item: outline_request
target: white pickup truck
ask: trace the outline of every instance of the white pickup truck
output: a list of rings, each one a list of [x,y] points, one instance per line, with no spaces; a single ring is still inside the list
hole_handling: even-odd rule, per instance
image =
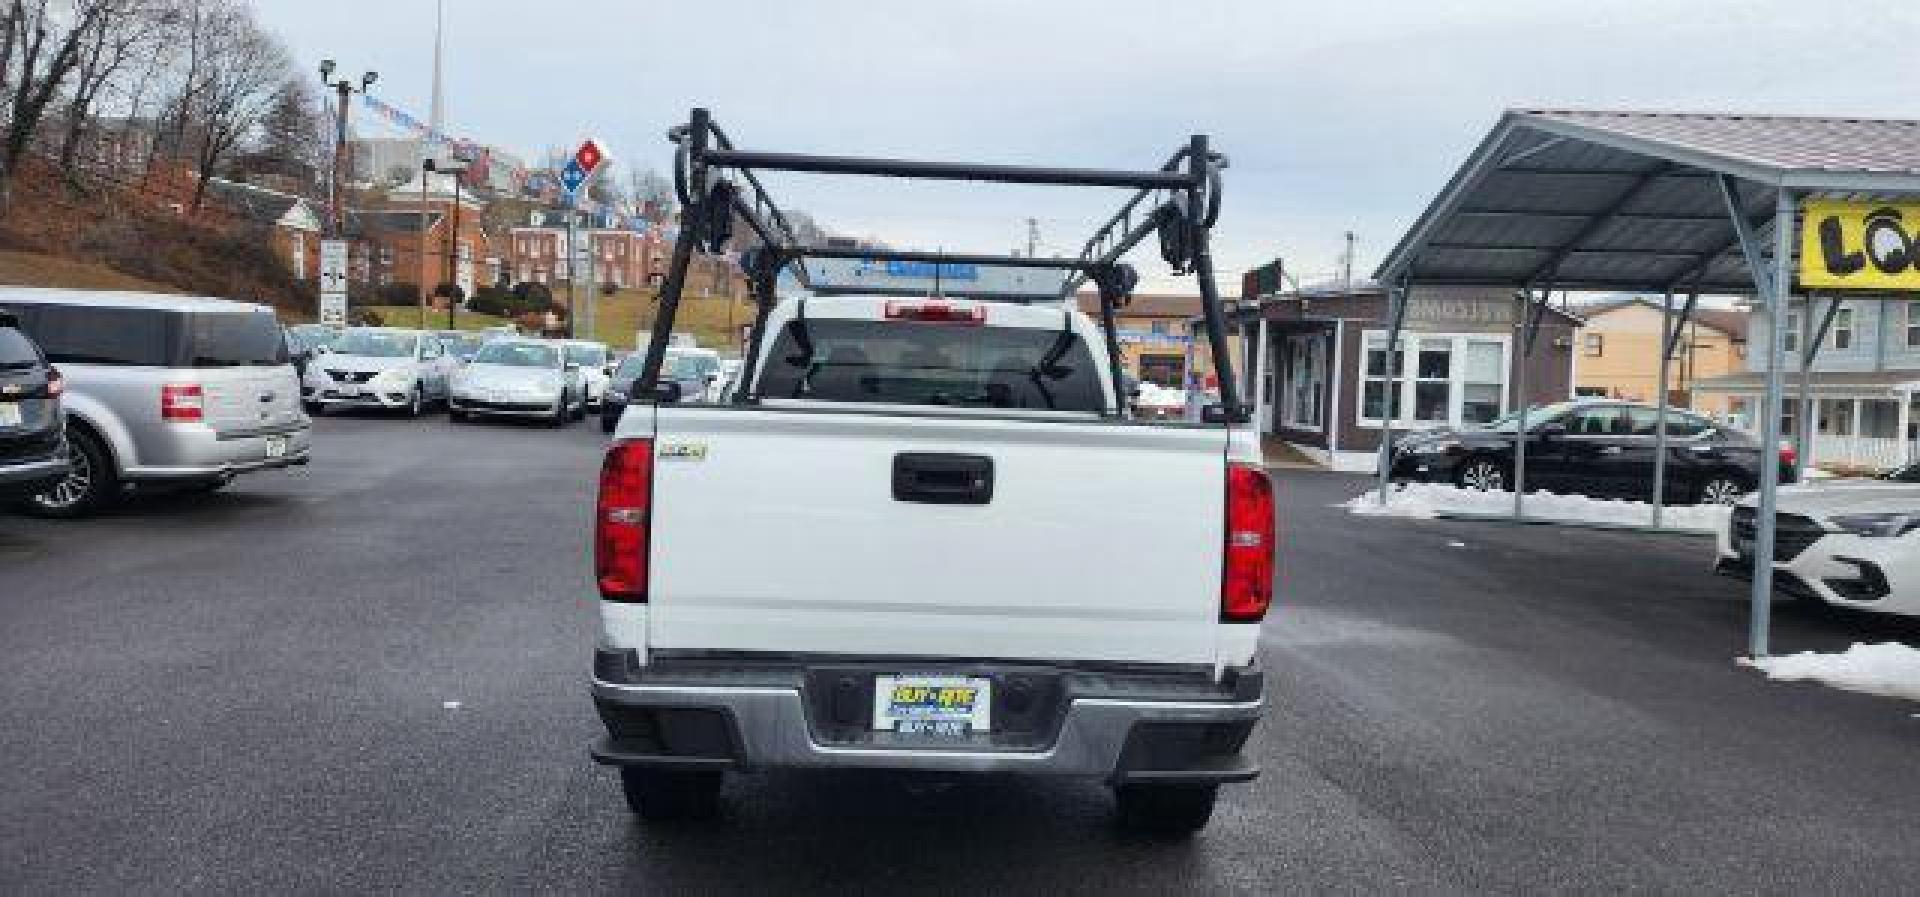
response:
[[[602,627],[592,693],[609,735],[592,747],[596,760],[619,767],[630,808],[647,820],[712,813],[725,772],[782,766],[1084,776],[1113,786],[1122,824],[1160,833],[1190,833],[1208,822],[1219,784],[1249,781],[1259,770],[1240,752],[1262,710],[1262,675],[1255,664],[1259,628],[1273,592],[1273,494],[1252,432],[1222,424],[1149,424],[1125,419],[1108,371],[1102,333],[1080,312],[1061,307],[930,299],[810,298],[774,307],[744,395],[727,405],[635,403],[622,418],[602,471],[594,537]]]

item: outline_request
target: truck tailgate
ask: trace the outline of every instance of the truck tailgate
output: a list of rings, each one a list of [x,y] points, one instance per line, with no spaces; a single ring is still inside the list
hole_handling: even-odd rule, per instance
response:
[[[785,409],[666,406],[657,408],[648,643],[658,649],[1209,664],[1214,660],[1221,570],[1226,433],[1221,429]],[[991,466],[991,497],[978,505],[896,498],[896,465],[940,467],[944,458]]]

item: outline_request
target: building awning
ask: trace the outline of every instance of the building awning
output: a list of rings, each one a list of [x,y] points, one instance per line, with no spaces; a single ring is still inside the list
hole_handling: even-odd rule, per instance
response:
[[[1811,391],[1815,396],[1832,397],[1894,399],[1905,393],[1920,391],[1920,381],[1916,381],[1914,371],[1842,372],[1816,372],[1811,375]],[[1758,396],[1764,392],[1766,375],[1762,372],[1748,372],[1696,381],[1691,386],[1694,392]],[[1795,394],[1799,387],[1798,373],[1787,374],[1786,385],[1789,394]]]
[[[1721,181],[1732,187],[1739,212],[1769,254],[1776,187],[1807,195],[1868,199],[1920,193],[1920,121],[1744,115],[1515,110],[1506,113],[1381,264],[1375,275],[1383,284],[1405,277],[1415,287],[1441,284],[1651,293],[1696,289],[1709,294],[1750,294],[1756,292],[1732,224]]]

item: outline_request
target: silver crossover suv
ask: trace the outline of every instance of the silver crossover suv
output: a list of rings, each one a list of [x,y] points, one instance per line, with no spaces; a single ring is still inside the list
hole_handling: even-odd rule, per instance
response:
[[[116,499],[124,487],[158,484],[210,490],[221,487],[237,474],[308,463],[311,423],[299,406],[299,386],[279,324],[268,306],[217,299],[142,293],[0,287],[0,307],[8,310],[63,375],[70,469],[67,478],[25,500],[29,512],[58,517],[80,517]]]
[[[329,351],[308,363],[302,391],[309,411],[318,414],[335,407],[361,407],[400,410],[417,417],[428,404],[446,402],[450,375],[460,362],[434,334],[417,330],[365,327],[348,329],[329,346]]]

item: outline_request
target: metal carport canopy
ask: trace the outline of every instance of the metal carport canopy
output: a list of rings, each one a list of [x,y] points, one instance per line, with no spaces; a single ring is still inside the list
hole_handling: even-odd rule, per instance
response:
[[[1773,217],[1774,187],[1805,195],[1863,198],[1920,194],[1920,122],[1904,120],[1581,111],[1513,110],[1506,113],[1381,264],[1375,278],[1387,285],[1405,277],[1412,285],[1551,286],[1557,289],[1651,293],[1694,290],[1710,294],[1753,294],[1755,290],[1714,175],[1736,178],[1742,212],[1763,242]]]
[[[1786,302],[1792,296],[1799,202],[1809,196],[1869,200],[1920,195],[1920,122],[1908,120],[1510,109],[1376,269],[1375,278],[1395,291],[1389,342],[1397,344],[1401,318],[1414,287],[1441,285],[1669,294],[1680,292],[1714,294],[1753,294],[1763,300],[1770,322],[1764,356],[1767,387],[1761,415],[1763,447],[1780,442],[1782,342]],[[1749,651],[1754,657],[1767,655],[1773,568],[1763,561],[1753,571]],[[1762,463],[1753,556],[1773,558],[1778,465]],[[1522,421],[1515,434],[1515,518],[1521,517],[1526,442],[1523,385],[1514,384]],[[1382,434],[1380,499],[1384,502],[1390,465],[1390,421]],[[1665,416],[1667,362],[1675,333],[1669,330],[1660,362],[1660,405]],[[1665,467],[1665,427],[1658,427],[1658,469]],[[1662,477],[1656,472],[1653,515],[1657,526]],[[1531,348],[1532,325],[1526,324],[1523,347]]]

